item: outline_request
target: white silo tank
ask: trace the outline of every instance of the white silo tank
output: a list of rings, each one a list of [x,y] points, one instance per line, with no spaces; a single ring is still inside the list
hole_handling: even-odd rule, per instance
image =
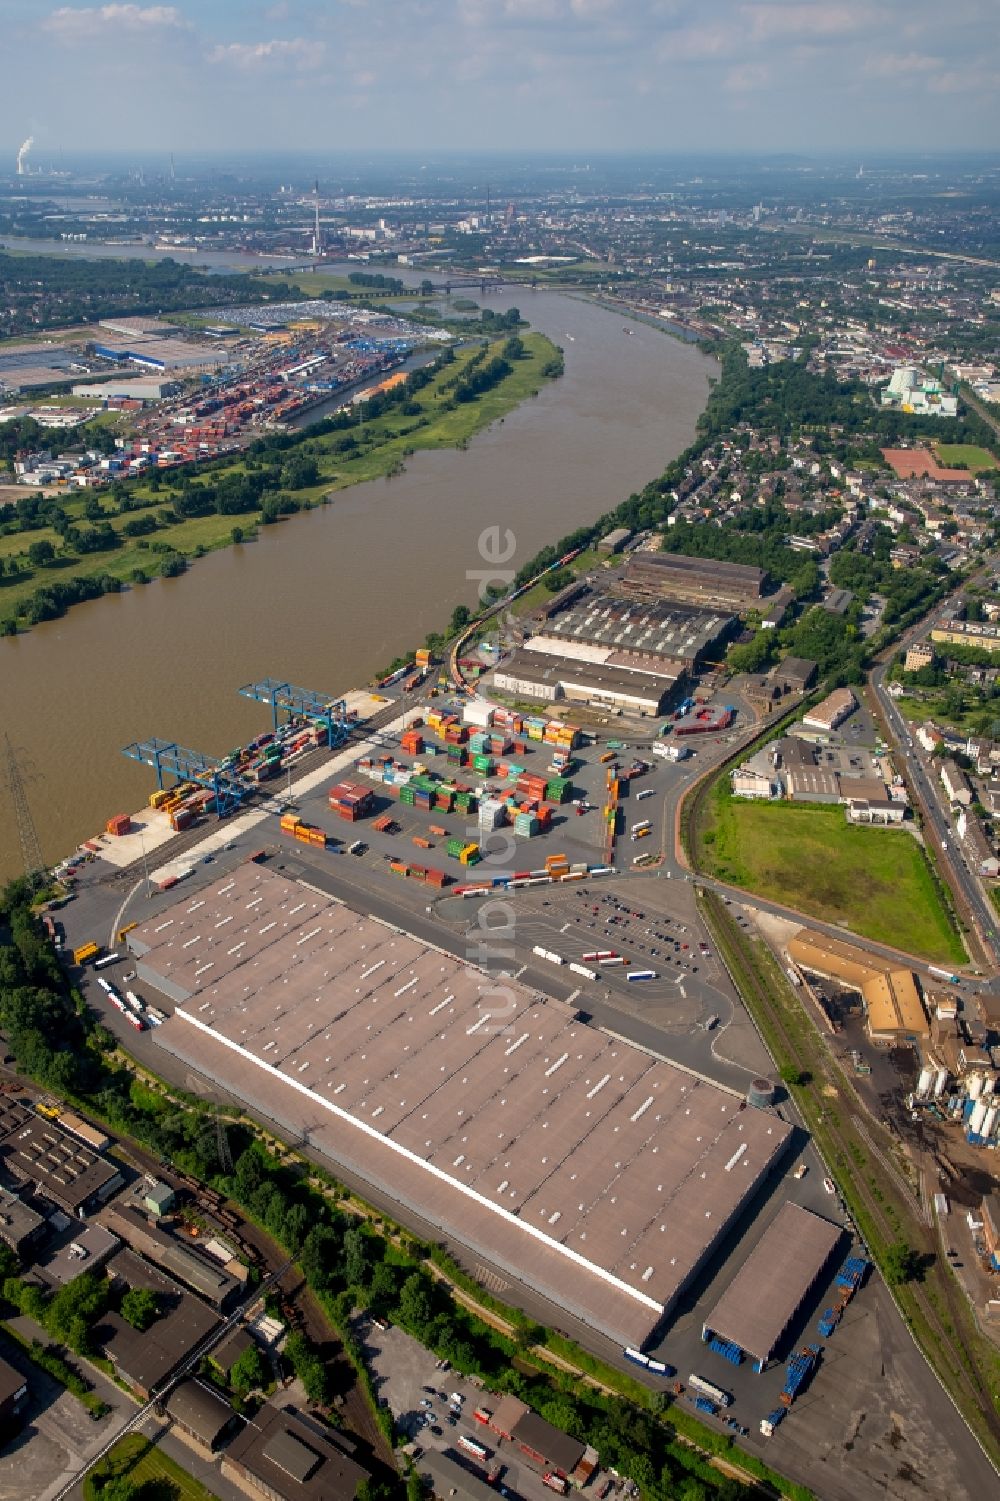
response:
[[[944,1093],[947,1085],[949,1074],[946,1068],[942,1067],[938,1069],[934,1087],[934,1094],[935,1098],[940,1098]]]
[[[996,1080],[994,1076],[990,1075],[984,1075],[982,1093],[983,1096],[995,1094]]]
[[[926,1066],[921,1069],[916,1088],[916,1095],[920,1098],[925,1098],[930,1093],[932,1082],[935,1077],[935,1072]]]
[[[977,1135],[981,1134],[982,1126],[987,1114],[987,1106],[981,1102],[977,1102],[974,1107],[969,1119],[968,1126],[968,1132],[973,1135]]]
[[[998,1116],[1000,1116],[1000,1109],[995,1105],[988,1108],[982,1127],[981,1134],[986,1138],[992,1138],[996,1127]]]
[[[978,1100],[983,1091],[983,1077],[979,1074],[972,1074],[967,1081],[967,1092],[970,1099]]]

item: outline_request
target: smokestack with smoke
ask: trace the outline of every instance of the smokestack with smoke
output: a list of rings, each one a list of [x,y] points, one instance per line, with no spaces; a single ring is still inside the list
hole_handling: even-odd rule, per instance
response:
[[[26,161],[28,154],[33,144],[33,137],[29,136],[23,143],[20,148],[17,155],[17,175],[26,175],[27,172]]]

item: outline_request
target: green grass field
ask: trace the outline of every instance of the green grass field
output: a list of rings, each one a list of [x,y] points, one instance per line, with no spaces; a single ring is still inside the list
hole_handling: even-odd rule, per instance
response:
[[[933,871],[919,843],[906,831],[849,826],[841,806],[758,803],[732,798],[722,782],[712,797],[709,821],[699,833],[699,866],[713,876],[795,909],[928,960],[961,964],[967,958]]]
[[[934,448],[942,467],[964,466],[974,473],[997,468],[998,464],[997,459],[986,449],[975,445],[935,443]]]
[[[111,1478],[125,1477],[137,1487],[149,1483],[163,1501],[216,1501],[214,1495],[141,1434],[130,1434],[121,1440],[92,1472],[85,1482],[85,1495],[87,1501],[100,1495],[100,1488]]]
[[[341,433],[306,439],[321,476],[316,486],[294,492],[299,503],[320,504],[324,498],[356,484],[401,472],[409,455],[418,449],[464,447],[479,431],[500,419],[547,384],[541,369],[558,354],[554,345],[540,333],[523,333],[524,353],[507,378],[475,400],[444,410],[451,393],[446,387],[478,351],[465,349],[418,393],[421,416],[406,416],[396,407],[354,431],[359,445],[350,457],[334,451]],[[48,567],[29,567],[26,551],[32,541],[49,540],[58,550],[61,539],[50,529],[0,535],[0,557],[6,565],[17,558],[20,572],[0,575],[0,618],[17,616],[28,596],[41,585],[61,577],[91,577],[107,573],[127,584],[138,568],[154,577],[158,570],[158,554],[147,543],[165,544],[167,549],[189,557],[230,545],[233,526],[237,524],[248,538],[259,516],[251,512],[235,516],[209,515],[160,526],[148,539],[126,539],[121,547],[107,552],[60,557]],[[153,511],[170,503],[170,478],[158,493],[139,483],[134,490],[149,500]],[[85,496],[65,491],[60,503],[73,521],[84,520]],[[244,471],[243,460],[238,456],[228,465],[209,471],[209,479],[217,480],[223,473]],[[116,532],[127,518],[116,517],[113,504],[97,493]],[[503,339],[491,344],[489,354],[499,353]],[[294,524],[294,516],[278,524]]]

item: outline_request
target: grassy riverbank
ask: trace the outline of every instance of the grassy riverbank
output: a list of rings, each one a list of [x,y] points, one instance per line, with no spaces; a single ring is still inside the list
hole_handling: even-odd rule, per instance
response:
[[[96,594],[141,584],[158,575],[182,571],[188,561],[238,541],[251,541],[267,518],[258,507],[236,514],[181,515],[171,504],[185,480],[168,474],[128,486],[129,509],[123,509],[108,491],[98,495],[99,514],[94,509],[94,495],[61,494],[59,504],[72,526],[88,531],[96,525],[111,527],[106,546],[88,553],[68,545],[52,527],[0,534],[0,627],[10,632],[12,621],[21,629],[50,616],[32,604],[37,591],[77,580],[89,582]],[[482,354],[481,349],[463,349],[408,401],[392,405],[346,431],[312,433],[304,428],[281,454],[283,462],[303,458],[315,465],[315,479],[292,488],[287,502],[294,511],[325,504],[337,492],[363,482],[401,473],[408,458],[419,449],[462,448],[480,431],[500,419],[542,388],[562,366],[558,349],[542,334],[528,331],[522,335],[523,352],[497,384],[470,400],[455,401],[455,383]],[[255,457],[243,454],[205,471],[206,480],[216,486],[228,478],[239,481],[254,472]],[[50,543],[54,555],[49,562],[34,561],[28,550],[38,543]],[[128,535],[137,518],[147,518],[147,535]],[[486,350],[486,360],[499,356],[505,342],[499,339]],[[288,524],[288,511],[273,519]]]

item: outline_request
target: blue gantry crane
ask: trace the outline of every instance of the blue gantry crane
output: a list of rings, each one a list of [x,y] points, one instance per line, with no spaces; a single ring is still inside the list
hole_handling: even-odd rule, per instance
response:
[[[130,759],[153,768],[156,772],[158,788],[163,788],[165,775],[174,777],[181,781],[192,781],[212,790],[215,797],[217,814],[221,818],[233,813],[254,789],[218,758],[185,748],[176,743],[154,738],[133,743],[123,748],[123,754]]]
[[[328,748],[335,748],[347,739],[350,725],[344,700],[331,700],[329,696],[268,677],[261,681],[245,685],[239,689],[241,695],[257,702],[268,704],[271,708],[273,728],[277,732],[281,711],[291,715],[302,715],[325,726]]]

